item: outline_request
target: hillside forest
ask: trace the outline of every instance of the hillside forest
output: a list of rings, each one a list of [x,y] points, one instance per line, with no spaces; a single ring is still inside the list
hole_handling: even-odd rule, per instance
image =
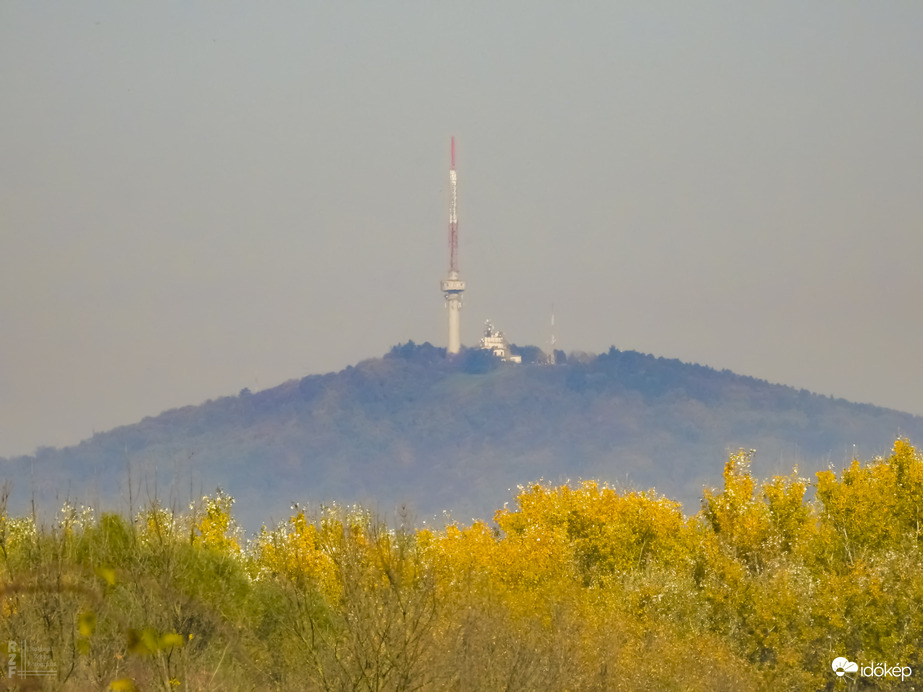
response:
[[[598,482],[527,484],[489,520],[431,526],[406,515],[388,523],[358,505],[293,506],[289,518],[247,537],[236,524],[234,498],[219,490],[177,512],[153,501],[129,514],[96,514],[86,507],[67,505],[47,525],[0,509],[0,626],[9,651],[3,689],[84,690],[449,690],[460,692],[491,690],[833,690],[905,687],[921,666],[920,634],[923,630],[923,456],[905,439],[897,439],[890,454],[802,479],[796,472],[760,480],[752,475],[750,451],[732,452],[723,468],[723,486],[703,492],[699,512],[684,514],[676,502],[653,491],[619,490]],[[892,666],[910,680],[835,673],[830,663],[840,656],[860,664]],[[40,654],[45,676],[27,677],[26,651]]]
[[[392,513],[403,504],[421,519],[442,521],[445,512],[465,523],[491,519],[496,508],[511,500],[517,485],[543,479],[556,485],[584,479],[640,490],[653,487],[695,514],[704,488],[721,483],[721,459],[737,448],[756,449],[752,469],[760,478],[787,473],[796,464],[808,478],[830,466],[886,454],[896,438],[923,439],[923,418],[870,405],[853,403],[708,367],[612,348],[604,354],[557,353],[557,365],[544,365],[545,355],[535,347],[517,348],[524,364],[510,365],[479,349],[466,349],[456,358],[447,358],[443,348],[410,342],[338,372],[299,378],[262,391],[250,391],[168,411],[110,431],[98,432],[80,444],[60,449],[40,448],[31,456],[0,460],[0,478],[11,481],[8,509],[19,515],[37,508],[40,519],[53,516],[68,498],[78,498],[102,512],[130,513],[129,497],[159,498],[165,505],[181,507],[219,487],[237,499],[237,522],[251,532],[288,517],[291,504],[359,504],[376,513]]]

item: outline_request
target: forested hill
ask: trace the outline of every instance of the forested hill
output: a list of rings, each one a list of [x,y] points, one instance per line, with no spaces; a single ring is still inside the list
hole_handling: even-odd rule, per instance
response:
[[[471,350],[447,360],[443,349],[410,343],[393,348],[384,358],[367,360],[337,373],[307,376],[261,392],[241,394],[169,411],[101,434],[67,449],[40,449],[35,456],[0,460],[0,473],[12,483],[14,508],[37,498],[39,505],[50,508],[64,499],[122,509],[129,503],[128,478],[132,477],[133,497],[146,500],[156,494],[162,503],[184,509],[190,499],[220,487],[236,497],[235,515],[248,529],[288,516],[291,503],[362,503],[387,515],[404,503],[420,521],[447,511],[457,520],[485,517],[513,496],[517,486],[541,478],[555,482],[590,478],[622,486],[655,490],[683,502],[687,512],[697,512],[703,486],[719,486],[728,450],[756,448],[755,475],[788,474],[797,463],[801,475],[810,478],[818,470],[887,452],[898,435],[923,441],[923,418],[868,405],[855,404],[714,369],[613,348],[598,356],[572,357],[555,366],[538,364],[539,349],[523,348],[524,365],[502,364],[484,352]]]

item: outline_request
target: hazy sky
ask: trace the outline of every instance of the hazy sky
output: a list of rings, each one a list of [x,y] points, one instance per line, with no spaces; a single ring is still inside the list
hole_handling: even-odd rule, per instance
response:
[[[827,394],[923,414],[923,324],[918,302],[923,290],[923,2],[902,2],[546,2],[126,2],[5,0],[0,5],[0,456],[67,444],[170,408],[344,367],[410,339],[445,345],[447,320],[438,283],[447,270],[446,212],[450,135],[457,138],[461,272],[468,285],[462,317],[462,343],[474,344],[488,316],[516,343],[547,346],[552,303],[560,348],[596,352],[615,346],[713,366]]]

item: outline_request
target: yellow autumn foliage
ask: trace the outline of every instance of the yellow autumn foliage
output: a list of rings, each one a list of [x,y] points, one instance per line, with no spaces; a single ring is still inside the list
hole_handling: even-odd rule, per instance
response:
[[[191,536],[192,542],[201,544],[220,553],[233,554],[238,554],[241,548],[238,536],[238,531],[233,522],[231,508],[235,501],[233,497],[225,493],[219,488],[214,496],[206,496],[201,499],[201,515],[195,523]]]
[[[275,531],[269,532],[264,529],[259,538],[258,543],[257,563],[261,569],[271,575],[278,575],[291,581],[301,588],[311,585],[330,598],[338,598],[342,589],[337,579],[333,563],[329,555],[323,549],[318,528],[312,523],[307,522],[303,509],[291,517],[286,524]]]
[[[659,689],[831,689],[839,682],[829,663],[840,654],[861,662],[877,661],[922,670],[923,594],[923,458],[907,440],[897,440],[889,456],[819,473],[813,484],[796,473],[759,480],[752,474],[753,451],[741,450],[728,457],[721,488],[705,490],[699,512],[685,515],[678,504],[651,491],[620,490],[595,481],[526,484],[492,520],[415,529],[408,520],[392,528],[362,508],[330,506],[311,515],[297,505],[287,521],[244,544],[231,512],[234,499],[220,492],[195,504],[187,515],[168,513],[154,504],[131,521],[66,508],[60,527],[48,534],[6,516],[0,517],[2,579],[1,638],[50,641],[70,671],[55,689],[232,689],[303,690],[358,689],[474,692],[493,689],[569,691]]]

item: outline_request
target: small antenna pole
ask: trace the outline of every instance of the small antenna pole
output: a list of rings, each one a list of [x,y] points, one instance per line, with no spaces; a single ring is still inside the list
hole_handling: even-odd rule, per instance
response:
[[[550,325],[551,329],[549,363],[551,365],[556,365],[556,352],[555,315],[554,304],[551,305],[551,316]]]

